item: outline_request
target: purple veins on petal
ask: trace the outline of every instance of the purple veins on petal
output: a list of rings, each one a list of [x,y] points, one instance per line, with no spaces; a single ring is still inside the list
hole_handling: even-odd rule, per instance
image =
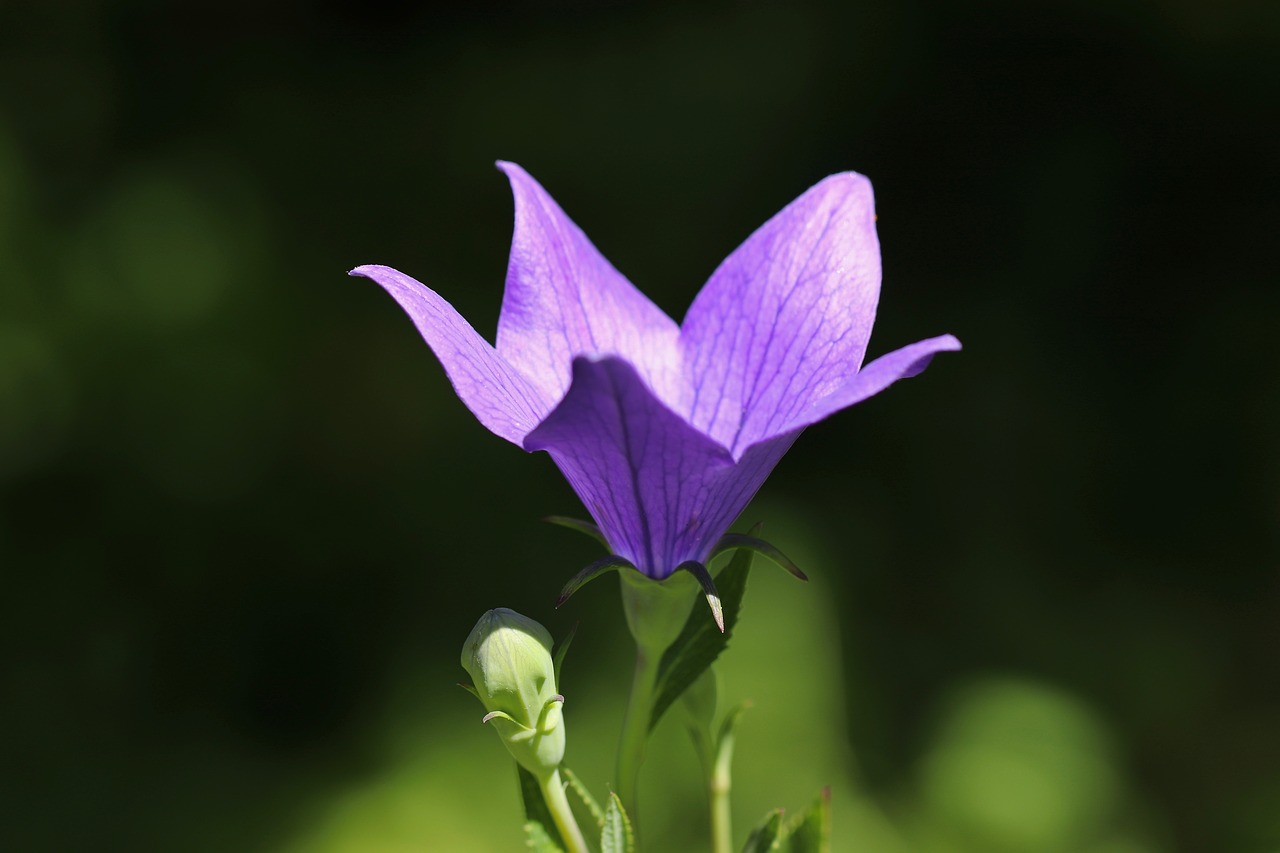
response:
[[[559,400],[569,387],[572,359],[580,354],[618,355],[629,360],[660,397],[674,394],[679,377],[678,326],[625,278],[605,258],[544,189],[524,169],[512,163],[498,163],[510,180],[515,202],[515,225],[495,349],[540,388],[548,399]]]
[[[361,266],[351,272],[378,281],[402,306],[438,356],[459,396],[488,429],[530,451],[546,449],[590,512],[610,550],[645,574],[662,580],[687,561],[705,565],[718,542],[804,428],[923,370],[934,354],[961,348],[951,335],[922,340],[862,365],[878,304],[881,272],[872,189],[866,178],[853,172],[833,175],[806,191],[753,233],[719,265],[678,326],[613,267],[543,188],[518,165],[501,162],[515,199],[515,223],[496,345],[491,347],[448,303],[428,287],[386,266]]]
[[[645,573],[661,579],[671,573],[679,561],[676,557],[711,546],[732,518],[721,521],[723,496],[709,489],[717,473],[734,465],[728,450],[692,428],[654,396],[628,361],[612,356],[595,359],[580,356],[573,361],[573,382],[564,399],[524,441],[525,450],[547,450],[595,518],[617,554],[632,561]],[[696,515],[709,516],[707,525],[690,530],[685,522]]]
[[[691,396],[688,401],[690,422],[739,455],[752,443],[783,432],[793,416],[858,370],[864,356],[875,315],[880,285],[880,259],[871,186],[864,176],[846,173],[830,176],[800,196],[757,230],[718,267],[689,310],[682,327],[681,342]]]

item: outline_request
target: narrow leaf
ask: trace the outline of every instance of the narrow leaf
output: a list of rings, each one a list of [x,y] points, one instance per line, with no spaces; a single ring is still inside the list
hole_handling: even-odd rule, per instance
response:
[[[631,823],[617,794],[611,791],[602,829],[601,840],[601,853],[635,853],[635,838]]]
[[[602,828],[605,821],[605,814],[590,792],[570,769],[562,764],[560,768],[560,772],[566,784],[568,790],[574,792],[581,804],[585,806],[596,826]]]
[[[580,622],[576,622],[565,637],[557,646],[553,655],[553,669],[556,685],[558,689],[563,687],[561,680],[561,674],[562,664],[568,649],[577,632]]]
[[[567,582],[560,594],[555,604],[556,609],[561,606],[579,589],[590,581],[610,571],[625,568],[634,570],[635,566],[629,561],[624,558],[614,555],[610,555],[590,564]]]
[[[744,700],[729,711],[723,720],[719,729],[716,740],[717,753],[722,745],[731,738],[738,721],[744,712],[754,705],[750,700]]]
[[[724,622],[723,632],[697,608],[691,614],[679,636],[664,654],[660,662],[654,690],[655,700],[649,728],[655,727],[662,715],[670,706],[716,659],[727,646],[738,617],[752,561],[752,552],[741,548],[715,579]]]
[[[596,540],[607,549],[610,549],[607,540],[598,526],[588,521],[562,516],[547,516],[542,519],[549,523],[582,533]]]
[[[745,548],[766,557],[801,581],[808,581],[807,575],[789,558],[778,549],[770,543],[750,535],[736,534],[731,533],[725,535],[720,539],[712,553],[712,558],[730,550]]]
[[[751,833],[743,849],[743,853],[766,853],[764,851],[781,850],[781,838],[783,810],[777,809],[769,813],[765,818]]]
[[[809,808],[794,817],[787,827],[786,837],[790,853],[830,853],[831,796],[830,788],[824,788],[820,795]]]
[[[541,787],[536,777],[527,770],[517,764],[517,769],[521,796],[526,817],[524,828],[528,847],[536,853],[563,853],[566,848],[543,797]]]

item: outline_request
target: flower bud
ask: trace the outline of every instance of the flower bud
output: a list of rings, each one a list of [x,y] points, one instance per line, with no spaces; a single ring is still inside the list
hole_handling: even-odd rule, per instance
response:
[[[563,760],[565,736],[561,706],[563,699],[557,692],[550,634],[541,624],[509,609],[499,607],[484,614],[470,633],[462,649],[461,664],[474,680],[474,691],[487,710],[484,721],[492,723],[509,751],[519,764],[540,778],[552,773]]]

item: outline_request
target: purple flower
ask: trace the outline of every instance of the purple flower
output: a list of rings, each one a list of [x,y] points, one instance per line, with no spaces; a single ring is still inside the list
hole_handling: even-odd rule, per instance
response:
[[[400,303],[439,358],[460,398],[490,431],[530,451],[547,450],[595,520],[612,550],[652,579],[663,579],[688,561],[703,563],[803,428],[923,370],[934,353],[961,348],[950,334],[911,344],[862,366],[877,306],[882,273],[870,182],[858,173],[835,174],[821,181],[775,215],[721,263],[678,326],[614,268],[537,182],[519,166],[501,162],[515,196],[515,227],[495,348],[434,291],[392,268],[369,265],[351,271],[378,282]]]

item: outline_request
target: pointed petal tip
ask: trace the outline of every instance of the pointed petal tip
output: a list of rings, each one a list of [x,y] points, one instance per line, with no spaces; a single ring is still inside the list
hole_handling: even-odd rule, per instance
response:
[[[949,351],[960,351],[962,346],[959,340],[952,335],[946,334],[919,343],[926,345],[927,351],[921,355],[903,371],[901,378],[909,378],[919,375],[929,366],[936,354]]]
[[[495,161],[495,167],[500,171],[514,184],[517,180],[526,181],[537,181],[522,166],[515,162],[500,159]]]
[[[380,264],[363,264],[348,270],[348,275],[352,277],[363,277],[371,279],[381,284],[384,278],[391,276],[402,278],[411,278],[391,267]]]
[[[851,170],[847,170],[831,174],[817,183],[821,186],[844,185],[850,187],[864,188],[870,192],[872,185],[870,179],[864,174]]]
[[[953,334],[945,334],[933,339],[937,342],[939,351],[959,351],[963,349],[962,343]]]

